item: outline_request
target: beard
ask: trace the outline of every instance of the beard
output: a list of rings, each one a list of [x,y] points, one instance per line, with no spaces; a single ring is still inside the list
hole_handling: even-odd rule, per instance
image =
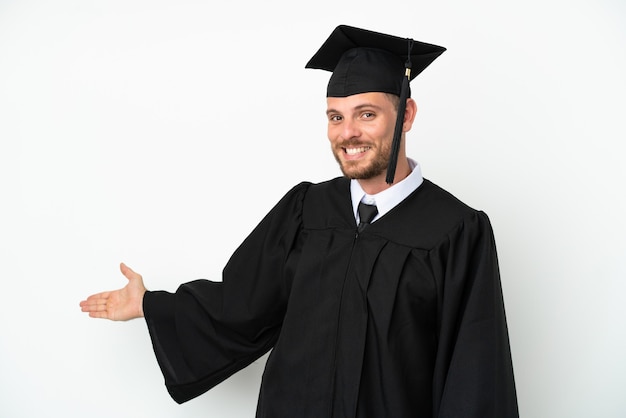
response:
[[[351,179],[359,179],[364,180],[373,178],[378,176],[385,172],[389,164],[392,144],[385,142],[381,149],[371,147],[367,152],[369,153],[373,153],[373,159],[366,161],[358,160],[360,161],[345,161],[341,159],[341,155],[343,155],[344,151],[342,147],[353,144],[343,144],[333,149],[333,154],[340,167],[343,175]]]

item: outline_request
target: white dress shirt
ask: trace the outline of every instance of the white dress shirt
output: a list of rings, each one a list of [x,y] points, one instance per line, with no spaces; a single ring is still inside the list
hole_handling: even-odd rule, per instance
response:
[[[423,179],[420,167],[416,161],[409,158],[408,161],[412,171],[407,177],[383,191],[373,195],[370,195],[364,192],[357,180],[351,180],[351,197],[355,219],[358,225],[358,204],[362,201],[367,204],[376,204],[379,213],[373,218],[372,223],[383,216],[406,198],[422,184]]]

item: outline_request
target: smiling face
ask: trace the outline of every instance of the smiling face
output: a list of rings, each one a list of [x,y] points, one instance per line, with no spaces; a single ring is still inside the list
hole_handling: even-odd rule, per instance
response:
[[[346,97],[327,97],[328,136],[333,153],[344,175],[352,179],[365,180],[384,178],[389,161],[397,111],[397,104],[393,102],[392,97],[385,93],[374,92],[358,94]]]

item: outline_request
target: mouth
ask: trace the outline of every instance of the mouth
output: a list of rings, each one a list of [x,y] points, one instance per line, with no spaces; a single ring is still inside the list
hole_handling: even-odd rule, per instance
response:
[[[354,147],[348,148],[344,147],[343,149],[345,154],[349,156],[354,156],[365,152],[372,148],[368,146],[364,146],[362,147]]]

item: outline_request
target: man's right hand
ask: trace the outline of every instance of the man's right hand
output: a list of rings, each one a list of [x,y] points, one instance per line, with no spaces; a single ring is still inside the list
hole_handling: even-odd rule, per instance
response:
[[[124,287],[117,290],[98,293],[90,296],[85,300],[80,302],[80,307],[83,312],[88,312],[90,317],[95,318],[102,318],[117,321],[123,321],[143,317],[143,297],[146,291],[141,275],[135,272],[123,263],[121,263],[120,268],[121,272],[128,280],[128,284]]]

